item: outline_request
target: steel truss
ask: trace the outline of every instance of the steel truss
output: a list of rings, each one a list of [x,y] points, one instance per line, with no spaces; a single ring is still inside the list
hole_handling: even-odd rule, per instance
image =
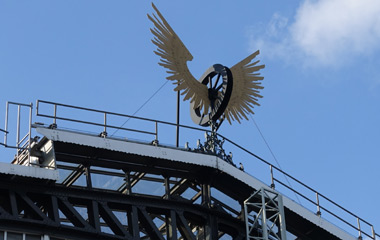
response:
[[[286,229],[284,209],[282,201],[282,197],[279,193],[272,191],[268,189],[261,188],[249,197],[244,203],[245,216],[246,224],[246,239],[248,240],[252,239],[257,240],[267,240],[271,239],[282,240],[286,240]],[[252,212],[254,210],[257,212]],[[249,220],[253,219],[253,221]]]
[[[224,212],[205,206],[192,204],[187,202],[168,199],[148,199],[144,197],[119,194],[92,189],[72,188],[68,189],[64,186],[42,185],[25,186],[26,183],[12,184],[12,189],[9,188],[11,182],[1,181],[0,192],[0,225],[4,230],[27,231],[35,233],[48,234],[58,237],[74,239],[92,239],[96,238],[119,239],[167,239],[183,239],[217,239],[226,233],[234,239],[243,239],[244,226],[241,221]]]
[[[0,145],[18,149],[13,164],[53,169],[67,172],[57,183],[47,183],[35,178],[29,178],[8,174],[0,174],[0,231],[17,231],[29,234],[38,234],[69,239],[215,239],[228,235],[227,239],[242,239],[246,237],[245,218],[248,225],[248,239],[284,239],[285,230],[284,211],[286,215],[288,234],[304,239],[344,239],[320,225],[306,219],[302,215],[286,206],[282,207],[280,195],[266,188],[258,191],[250,185],[220,170],[195,164],[191,164],[154,157],[148,157],[94,147],[55,140],[32,138],[30,132],[31,128],[57,129],[57,120],[102,127],[102,132],[98,137],[107,138],[107,130],[116,129],[126,131],[132,140],[135,133],[148,135],[140,144],[152,144],[157,147],[166,147],[158,144],[158,125],[177,126],[174,124],[151,119],[146,119],[115,113],[37,100],[37,116],[41,118],[52,118],[54,123],[48,126],[40,122],[31,123],[30,113],[33,105],[6,103],[18,105],[16,146],[7,145],[8,126],[0,130],[5,136],[5,141]],[[210,153],[213,145],[217,153],[225,140],[269,166],[271,170],[272,188],[276,182],[316,205],[319,213],[323,211],[342,221],[359,232],[359,239],[364,235],[374,240],[376,236],[373,226],[306,185],[272,165],[260,157],[218,134],[222,140],[218,142],[216,136],[208,136],[209,144],[199,145],[197,149],[186,148],[181,150]],[[110,115],[136,119],[155,125],[155,132],[124,128],[110,124]],[[97,113],[104,116],[104,123],[80,119],[57,116],[57,107]],[[315,193],[317,201],[312,200],[274,177],[273,170],[283,174]],[[358,228],[319,204],[320,197],[357,219]],[[24,106],[30,108],[29,119],[29,131],[23,138],[19,137],[20,110]],[[158,183],[163,190],[160,195],[148,193],[142,194],[136,189],[144,183]],[[97,186],[98,175],[123,179],[110,188]],[[55,114],[45,114],[38,105],[43,103],[53,107]],[[372,234],[363,231],[361,224],[371,227]],[[220,198],[213,195],[215,189],[225,195]],[[224,153],[218,155],[228,162],[231,158]],[[231,207],[231,198],[238,206]],[[181,126],[189,129],[200,130],[192,127]],[[244,199],[250,199],[244,205]],[[156,139],[151,142],[152,135]],[[114,138],[122,141],[126,139]],[[251,192],[256,193],[250,197]]]
[[[27,232],[37,234],[43,234],[66,239],[218,239],[227,236],[227,239],[245,239],[245,229],[243,205],[241,200],[240,209],[233,208],[210,193],[214,187],[212,182],[213,170],[192,169],[187,166],[168,165],[164,167],[158,166],[165,163],[156,159],[154,166],[151,159],[144,159],[88,148],[81,146],[54,142],[55,162],[54,166],[61,171],[64,178],[57,182],[47,182],[40,179],[5,175],[0,175],[0,230]],[[164,189],[158,194],[149,193],[139,193],[137,187],[145,184],[150,187],[149,183]],[[111,187],[98,188],[96,181],[107,179],[123,179]],[[50,147],[48,139],[42,139],[32,152],[37,153],[47,143]],[[51,161],[42,157],[39,161]],[[103,156],[111,156],[111,159],[104,159]],[[219,191],[224,192],[223,188]]]

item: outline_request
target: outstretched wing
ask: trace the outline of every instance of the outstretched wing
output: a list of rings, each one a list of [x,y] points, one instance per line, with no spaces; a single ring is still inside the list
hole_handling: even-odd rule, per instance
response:
[[[227,107],[225,111],[225,116],[231,125],[231,120],[237,120],[240,124],[240,119],[243,119],[243,117],[248,120],[247,114],[252,113],[255,113],[251,110],[254,108],[254,105],[259,106],[258,99],[263,97],[259,94],[263,86],[261,86],[261,81],[265,78],[260,75],[259,70],[264,68],[266,65],[257,65],[259,61],[252,62],[252,60],[259,54],[259,50],[255,52],[237,64],[230,69],[232,73],[233,79],[233,87],[230,99]]]
[[[196,80],[190,72],[187,66],[187,61],[191,61],[193,57],[177,35],[153,3],[152,5],[158,16],[158,17],[153,13],[151,17],[148,13],[148,18],[154,23],[154,27],[151,31],[155,37],[152,41],[157,47],[156,54],[161,57],[159,65],[168,69],[167,73],[172,74],[166,79],[174,81],[178,80],[172,84],[179,85],[173,90],[178,91],[183,90],[181,95],[185,95],[184,100],[192,99],[191,100],[194,104],[195,108],[199,107],[207,112],[209,108],[210,103],[207,86]]]

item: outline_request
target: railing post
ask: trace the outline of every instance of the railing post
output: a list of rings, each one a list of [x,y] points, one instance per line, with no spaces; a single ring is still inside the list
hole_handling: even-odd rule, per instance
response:
[[[156,120],[155,125],[155,134],[156,132],[155,139],[157,143],[158,141],[158,123]]]
[[[37,98],[36,103],[36,116],[38,116],[39,110],[39,101]]]
[[[101,137],[106,138],[108,134],[107,133],[107,114],[106,112],[102,112],[104,113],[104,120],[103,123],[104,121],[103,131],[98,135]]]
[[[9,105],[7,101],[6,103],[6,109],[5,124],[5,130],[4,141],[4,145],[7,146],[7,142],[8,128],[8,119]]]
[[[321,216],[320,206],[319,201],[319,196],[318,192],[314,192],[316,193],[316,197],[317,209],[317,213],[315,213],[319,216]]]
[[[361,219],[357,218],[358,227],[359,235],[358,239],[361,240],[362,240],[362,233],[360,224],[360,220]]]
[[[104,113],[104,133],[108,132],[107,131],[107,113]]]
[[[375,226],[371,225],[372,235],[374,240],[376,239],[376,235],[375,232],[374,227]]]
[[[17,163],[18,161],[19,156],[20,136],[20,123],[21,107],[22,106],[18,105],[17,116],[17,121],[16,138],[16,147],[17,155],[16,153],[17,159]]]
[[[56,121],[57,111],[57,104],[54,104],[54,120],[53,121],[54,125],[56,125]]]
[[[158,139],[158,123],[159,122],[155,121],[155,138],[152,142],[153,145],[158,146],[158,142],[159,144]]]
[[[30,166],[31,154],[31,136],[32,120],[32,115],[33,103],[30,103],[29,120],[29,130],[28,135],[29,135],[28,139],[29,143],[28,150],[28,160]]]
[[[270,166],[271,180],[271,185],[269,186],[273,189],[275,189],[274,179],[273,174],[273,168],[271,164]]]

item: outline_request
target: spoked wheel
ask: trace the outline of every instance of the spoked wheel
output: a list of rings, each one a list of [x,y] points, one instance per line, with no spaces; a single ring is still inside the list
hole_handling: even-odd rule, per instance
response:
[[[199,107],[194,109],[194,102],[190,104],[191,111],[191,115],[193,122],[202,126],[209,126],[211,122],[216,122],[223,114],[227,106],[232,92],[233,82],[232,74],[229,68],[219,64],[216,64],[211,67],[204,73],[200,79],[201,82],[208,87],[208,97],[210,101],[210,105],[208,110],[202,109],[202,112]]]

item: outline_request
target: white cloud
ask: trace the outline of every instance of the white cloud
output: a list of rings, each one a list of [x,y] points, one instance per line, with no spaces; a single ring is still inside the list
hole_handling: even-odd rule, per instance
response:
[[[288,25],[288,19],[281,16],[277,13],[273,15],[272,19],[265,29],[267,29],[264,35],[258,38],[252,37],[253,47],[261,48],[266,54],[283,57],[299,58],[306,59],[311,63],[316,63],[324,65],[338,64],[343,59],[365,55],[370,55],[375,51],[380,49],[380,0],[320,0],[316,1],[306,0],[298,8],[294,17],[294,22]]]
[[[289,33],[288,18],[282,16],[278,13],[275,13],[269,23],[265,27],[264,25],[265,30],[264,34],[256,31],[262,27],[254,26],[248,29],[248,34],[250,38],[250,52],[255,51],[258,49],[262,52],[265,52],[265,55],[271,57],[276,57],[280,56],[285,59],[287,54],[290,50],[290,45],[287,43],[289,42],[287,38]]]
[[[268,26],[267,30],[267,34],[274,37],[278,37],[280,32],[285,28],[287,27],[288,23],[288,19],[282,16],[278,13],[275,13],[272,18]]]

